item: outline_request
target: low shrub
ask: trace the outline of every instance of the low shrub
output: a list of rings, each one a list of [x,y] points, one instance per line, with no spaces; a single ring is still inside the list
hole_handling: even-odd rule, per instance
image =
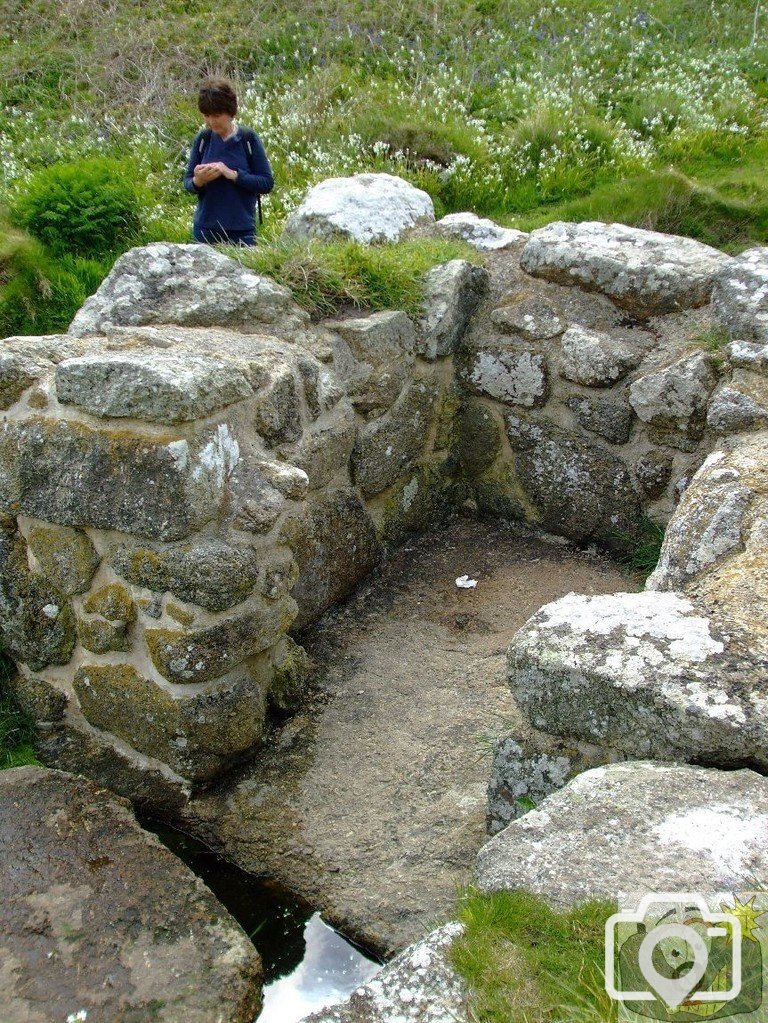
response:
[[[74,315],[88,296],[95,291],[111,267],[111,258],[102,261],[67,255],[56,258],[50,255],[40,243],[21,232],[10,230],[3,231],[0,226],[0,336],[59,333],[66,330]]]
[[[12,213],[15,222],[43,243],[56,255],[68,254],[96,258],[126,249],[139,237],[141,226],[141,197],[128,162],[111,158],[97,157],[49,166],[37,171],[26,181],[13,206]]]

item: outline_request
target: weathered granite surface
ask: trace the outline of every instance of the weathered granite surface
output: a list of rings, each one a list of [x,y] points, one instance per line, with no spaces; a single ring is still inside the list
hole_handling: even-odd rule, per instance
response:
[[[32,766],[0,772],[0,867],[3,895],[0,905],[0,995],[3,1023],[48,1023],[77,1017],[98,1023],[155,1020],[159,1023],[250,1023],[261,1006],[261,959],[246,935],[198,877],[137,824],[128,804],[84,779]]]
[[[537,729],[601,744],[630,756],[734,766],[749,764],[768,766],[768,733],[764,717],[768,702],[768,663],[752,649],[750,635],[728,630],[710,619],[704,606],[673,592],[647,592],[594,597],[572,594],[540,609],[516,635],[508,652],[509,683],[516,698]]]
[[[110,327],[125,326],[178,324],[192,327],[221,326],[251,328],[287,320],[295,328],[307,323],[308,317],[297,308],[288,289],[248,270],[235,261],[205,245],[155,243],[144,247],[131,249],[118,259],[113,269],[94,295],[87,300],[70,327],[70,333],[76,336],[103,334]]]
[[[300,205],[287,219],[283,233],[290,237],[332,239],[342,237],[366,243],[396,241],[410,228],[421,223],[434,223],[434,207],[429,195],[401,178],[386,173],[364,173],[347,177],[326,179],[311,188]]]
[[[521,265],[527,272],[561,284],[574,285],[609,296],[617,305],[638,317],[646,317],[704,305],[709,301],[716,275],[730,264],[730,257],[717,250],[691,239],[642,230],[624,225],[587,222],[576,224],[556,222],[531,233],[522,254]]]
[[[747,889],[766,872],[767,863],[768,815],[768,780],[750,770],[727,772],[696,767],[640,762],[602,766],[581,774],[488,842],[477,856],[477,880],[481,890],[522,889],[542,895],[555,908],[566,908],[592,898],[616,902],[633,893],[692,891],[706,894]]]
[[[466,1006],[467,996],[466,984],[451,966],[446,954],[453,940],[462,933],[462,924],[448,923],[430,933],[421,941],[407,948],[384,967],[371,981],[359,988],[344,1002],[319,1011],[307,1017],[305,1023],[419,1023],[468,1023]]]
[[[723,267],[717,276],[712,295],[713,309],[717,318],[728,331],[736,343],[755,341],[765,343],[768,339],[768,247],[748,249]]]

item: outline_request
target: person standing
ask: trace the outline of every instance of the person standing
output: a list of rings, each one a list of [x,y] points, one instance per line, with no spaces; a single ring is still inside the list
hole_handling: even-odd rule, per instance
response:
[[[238,107],[236,92],[226,79],[212,78],[203,83],[198,95],[198,107],[205,119],[205,128],[198,133],[193,142],[184,179],[184,189],[197,196],[198,201],[193,220],[193,237],[200,243],[256,244],[256,208],[259,195],[270,192],[274,185],[273,174],[261,140],[255,132],[238,124],[235,119]]]

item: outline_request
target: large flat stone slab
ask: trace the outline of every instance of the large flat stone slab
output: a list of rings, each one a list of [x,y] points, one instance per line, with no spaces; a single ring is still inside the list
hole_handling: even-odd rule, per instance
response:
[[[750,770],[727,772],[703,768],[642,762],[633,762],[596,768],[581,774],[492,839],[480,851],[477,861],[478,886],[485,891],[522,889],[541,895],[556,908],[567,908],[591,898],[617,902],[636,893],[682,891],[706,894],[750,888],[768,870],[768,780]]]
[[[101,417],[127,417],[168,424],[204,418],[211,413],[230,404],[253,396],[253,392],[243,372],[233,363],[187,353],[159,352],[151,349],[119,353],[97,353],[63,361],[57,366],[55,375],[57,396],[60,402],[73,405],[93,415]]]
[[[259,956],[247,937],[207,888],[193,873],[138,825],[127,803],[84,779],[56,771],[27,767],[0,773],[0,869],[4,889],[0,907],[0,995],[3,1023],[49,1023],[75,1017],[98,1023],[129,1020],[163,1023],[251,1023],[259,1008],[262,973]]]
[[[556,283],[577,286],[587,291],[600,292],[639,319],[704,305],[709,301],[716,275],[730,263],[730,257],[720,251],[688,238],[648,231],[622,225],[597,222],[569,223],[557,222],[532,232],[521,255],[521,265],[528,273]]]
[[[652,591],[594,596],[571,594],[540,609],[516,635],[508,651],[509,683],[518,702],[536,727],[554,734],[583,739],[621,751],[624,755],[734,766],[753,764],[768,768],[768,663],[752,651],[750,635],[725,631],[709,619],[705,611],[678,593]]]

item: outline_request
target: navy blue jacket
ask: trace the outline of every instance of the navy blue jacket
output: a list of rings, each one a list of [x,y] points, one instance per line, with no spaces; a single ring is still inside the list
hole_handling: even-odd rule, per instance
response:
[[[261,139],[252,130],[238,126],[236,133],[224,142],[216,133],[205,130],[198,133],[193,142],[184,181],[185,189],[199,198],[194,220],[195,226],[203,230],[253,230],[255,226],[255,210],[258,194],[268,193],[274,187],[274,179]],[[199,163],[221,162],[238,172],[237,182],[232,182],[222,176],[199,188],[195,186],[193,178],[195,168]]]

